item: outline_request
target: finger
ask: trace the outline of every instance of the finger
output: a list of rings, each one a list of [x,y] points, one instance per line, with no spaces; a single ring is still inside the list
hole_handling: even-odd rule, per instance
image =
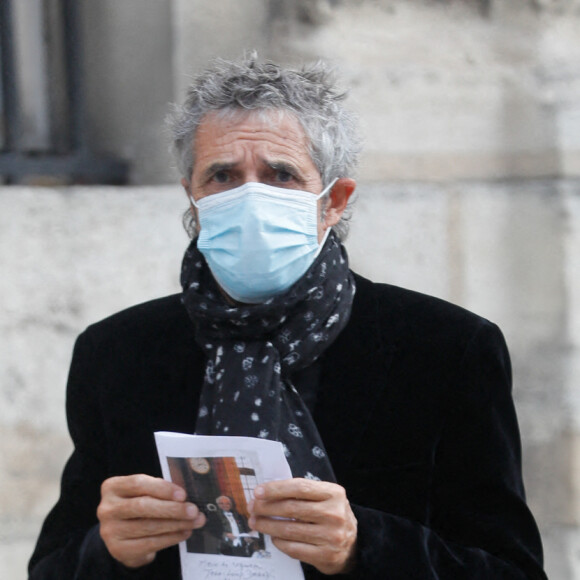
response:
[[[117,540],[131,540],[182,532],[194,530],[194,524],[193,520],[178,520],[168,519],[164,520],[154,519],[137,519],[135,520],[124,520],[116,525],[113,533]]]
[[[323,526],[289,520],[285,520],[257,517],[259,518],[251,518],[249,522],[252,528],[262,533],[267,534],[275,538],[291,541],[316,545],[322,545],[328,543],[330,534]]]
[[[207,519],[206,515],[202,512],[199,512],[197,516],[197,517],[194,518],[193,523],[193,529],[198,529],[202,527],[207,523]]]
[[[144,496],[139,496],[105,503],[101,512],[101,516],[107,517],[107,509],[109,509],[110,515],[118,519],[133,519],[138,518],[191,520],[197,518],[200,513],[198,507],[191,503],[173,501],[161,500],[154,497]]]
[[[150,496],[165,500],[181,501],[185,501],[186,497],[185,491],[180,486],[168,481],[143,474],[136,474],[128,476],[119,476],[110,478],[104,481],[101,487],[102,496],[112,495],[122,497]]]
[[[349,546],[356,541],[356,533],[357,529],[356,520],[340,520],[337,526],[333,523],[321,525],[289,520],[266,518],[257,518],[251,517],[251,523],[253,529],[276,538],[319,546],[331,546],[341,549],[345,546]]]
[[[140,519],[138,520],[125,520],[117,524],[114,529],[110,534],[116,541],[127,541],[175,533],[190,531],[194,528],[192,520],[169,520],[147,519]],[[105,528],[104,533],[108,535],[106,526],[102,526]]]
[[[318,546],[276,538],[273,538],[273,542],[276,547],[291,557],[314,566],[324,574],[335,574],[348,571],[351,566],[350,563],[353,558],[353,554],[348,551],[329,548],[330,549],[322,549]]]
[[[174,545],[187,539],[191,534],[190,530],[170,533],[145,538],[126,540],[118,543],[115,548],[111,553],[114,557],[128,567],[139,567],[151,562],[158,551]]]
[[[319,558],[318,554],[320,551],[317,546],[291,540],[280,538],[272,538],[273,544],[280,550],[293,558],[297,559],[304,562],[311,563]]]
[[[329,502],[319,502],[291,499],[276,501],[256,501],[251,512],[252,516],[258,517],[277,518],[283,518],[291,520],[299,520],[303,522],[314,523],[319,523],[325,520],[326,516],[329,512],[329,508],[334,505]]]
[[[259,485],[254,490],[254,496],[256,500],[267,501],[277,501],[289,498],[293,498],[311,501],[324,501],[332,498],[341,490],[344,492],[343,488],[333,483],[299,478],[295,478],[286,480],[273,481]]]

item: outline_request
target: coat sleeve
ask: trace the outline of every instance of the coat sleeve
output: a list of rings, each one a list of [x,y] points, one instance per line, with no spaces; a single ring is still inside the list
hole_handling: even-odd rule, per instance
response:
[[[101,580],[105,578],[118,579],[143,577],[146,570],[137,573],[123,567],[112,558],[100,536],[96,514],[96,507],[100,502],[100,483],[108,477],[107,473],[105,445],[99,401],[94,384],[97,370],[90,333],[86,332],[79,336],[74,349],[67,387],[67,411],[68,425],[74,446],[74,450],[64,469],[59,500],[44,522],[36,547],[29,564],[29,580]]]
[[[503,337],[495,325],[484,321],[466,347],[459,367],[453,379],[446,418],[434,449],[426,521],[415,521],[368,507],[352,505],[358,523],[357,568],[349,577],[363,579],[478,580],[503,578],[507,580],[546,579],[542,566],[542,549],[537,527],[526,505],[522,481],[519,432],[511,394],[511,371],[509,357]]]

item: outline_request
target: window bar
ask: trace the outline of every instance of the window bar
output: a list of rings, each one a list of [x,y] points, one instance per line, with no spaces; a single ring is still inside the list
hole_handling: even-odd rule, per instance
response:
[[[20,125],[14,66],[15,60],[12,23],[13,23],[11,0],[0,0],[0,53],[2,101],[3,150],[10,151],[17,149],[17,137]]]
[[[67,80],[67,89],[69,108],[69,139],[71,150],[85,153],[87,149],[86,138],[85,114],[82,87],[82,49],[78,31],[80,23],[78,11],[78,0],[62,0],[62,6],[64,27]]]
[[[19,105],[15,48],[14,5],[11,0],[0,0],[0,19],[1,109],[4,126],[4,139],[0,141],[0,180],[9,183],[16,183],[26,180],[52,176],[73,183],[96,183],[127,184],[128,168],[127,163],[119,159],[97,155],[89,148],[82,84],[82,48],[78,0],[43,0],[44,20],[48,73],[54,84],[48,86],[47,95],[50,112],[50,148],[46,151],[23,151],[20,137],[22,125],[22,117]]]

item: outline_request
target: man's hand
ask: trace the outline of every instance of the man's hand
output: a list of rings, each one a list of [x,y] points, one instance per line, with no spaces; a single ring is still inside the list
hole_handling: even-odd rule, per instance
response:
[[[354,566],[357,531],[357,522],[348,502],[344,488],[332,483],[297,478],[288,480],[271,482],[258,486],[254,491],[254,500],[250,505],[251,518],[248,523],[252,529],[272,536],[273,543],[282,551],[294,558],[313,565],[321,572],[328,575],[349,572]]]
[[[97,515],[100,522],[100,534],[112,556],[127,567],[135,568],[150,563],[155,558],[157,551],[175,544],[188,538],[192,530],[202,527],[206,522],[206,517],[194,504],[185,502],[186,494],[181,487],[162,479],[141,474],[119,477],[114,477],[104,481],[101,488],[101,501],[97,510]]]

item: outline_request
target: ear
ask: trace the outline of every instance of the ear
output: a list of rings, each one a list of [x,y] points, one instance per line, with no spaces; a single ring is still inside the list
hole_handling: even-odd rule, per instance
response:
[[[324,230],[337,224],[339,221],[347,206],[348,202],[356,187],[356,182],[350,178],[339,178],[332,188],[325,209]]]

